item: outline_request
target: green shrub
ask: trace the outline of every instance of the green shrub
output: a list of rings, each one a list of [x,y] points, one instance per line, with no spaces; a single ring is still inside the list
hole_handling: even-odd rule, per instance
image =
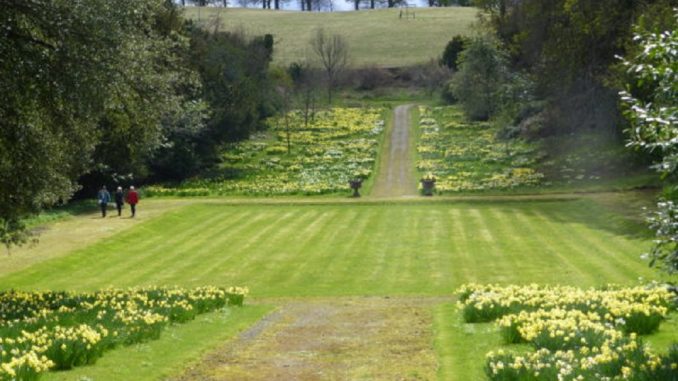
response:
[[[453,70],[456,71],[458,70],[458,60],[460,53],[464,50],[470,40],[466,36],[457,35],[452,38],[447,44],[440,60],[440,65],[444,65]]]

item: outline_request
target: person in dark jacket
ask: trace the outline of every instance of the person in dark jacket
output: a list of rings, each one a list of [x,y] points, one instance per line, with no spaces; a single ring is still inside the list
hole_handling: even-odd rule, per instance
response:
[[[124,203],[124,193],[122,187],[118,186],[116,191],[114,195],[114,199],[116,204],[119,218],[121,215],[122,210]]]
[[[139,196],[136,190],[135,190],[134,186],[130,186],[129,191],[127,195],[127,201],[130,206],[132,214],[131,217],[135,217],[136,209],[136,205],[138,204],[139,200]]]
[[[98,203],[101,209],[102,217],[105,218],[106,216],[107,206],[111,199],[110,193],[107,190],[105,184],[100,190],[97,195]]]

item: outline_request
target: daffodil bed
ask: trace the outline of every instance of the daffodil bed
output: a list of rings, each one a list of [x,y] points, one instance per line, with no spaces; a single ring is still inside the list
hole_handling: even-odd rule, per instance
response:
[[[488,123],[466,121],[462,111],[454,106],[433,108],[424,106],[419,106],[419,132],[417,169],[422,173],[429,173],[437,179],[435,185],[437,193],[445,193],[471,191],[501,190],[540,185],[544,176],[536,170],[540,154],[537,145],[518,139],[503,140],[497,137],[499,130]]]
[[[469,284],[461,287],[457,292],[464,320],[468,323],[496,321],[503,340],[506,344],[529,343],[535,351],[521,354],[501,350],[488,353],[484,370],[490,380],[510,381],[515,380],[556,380],[560,381],[581,380],[632,380],[639,381],[662,380],[675,380],[678,375],[678,344],[673,346],[665,355],[655,354],[644,344],[639,336],[655,332],[669,311],[675,309],[675,296],[667,288],[657,285],[650,287],[592,289],[584,290],[572,287],[512,286],[483,285]]]
[[[235,287],[227,289],[211,287],[203,287],[192,289],[170,288],[109,289],[91,293],[0,291],[0,380],[38,380],[41,374],[51,369],[66,369],[96,362],[105,351],[120,345],[127,345],[158,338],[166,325],[170,323],[181,323],[194,319],[197,315],[218,309],[228,305],[242,305],[247,289]]]
[[[228,146],[224,155],[221,174],[211,178],[189,180],[177,187],[150,186],[145,189],[147,196],[272,195],[304,194],[309,195],[345,192],[349,189],[348,181],[355,178],[367,179],[373,172],[379,143],[384,127],[383,110],[375,108],[335,108],[317,112],[306,126],[302,112],[294,111],[285,116],[272,118],[268,121],[269,131],[244,142]],[[289,135],[289,153],[288,148],[288,131]]]

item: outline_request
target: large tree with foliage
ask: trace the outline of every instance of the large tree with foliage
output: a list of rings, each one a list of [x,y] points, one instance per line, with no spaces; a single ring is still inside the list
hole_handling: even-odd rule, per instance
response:
[[[486,11],[485,16],[508,51],[511,64],[514,69],[528,72],[535,81],[537,94],[547,101],[547,124],[558,131],[586,128],[617,130],[621,122],[616,100],[615,75],[611,67],[618,63],[614,56],[624,55],[632,36],[632,25],[644,14],[670,11],[671,0],[601,0],[597,1],[583,0],[476,0],[475,3]]]
[[[220,31],[217,27],[211,30],[194,27],[191,30],[191,62],[199,73],[203,84],[202,97],[209,106],[210,114],[205,127],[195,139],[197,153],[201,159],[201,167],[209,166],[217,161],[223,143],[235,141],[248,138],[252,132],[261,127],[261,120],[274,112],[273,99],[276,94],[268,75],[268,70],[273,51],[273,39],[271,35],[249,38],[242,34]]]
[[[160,141],[161,131],[160,121],[165,111],[178,106],[181,97],[175,96],[176,77],[172,62],[185,41],[159,29],[158,24],[162,16],[173,9],[171,2],[160,0],[92,0],[85,2],[61,0],[9,0],[4,2],[0,14],[0,139],[0,242],[9,245],[23,242],[27,236],[21,222],[24,217],[50,205],[69,199],[78,188],[76,178],[94,168],[108,168],[118,165],[117,161],[134,164],[138,158],[142,158]]]
[[[454,95],[470,118],[478,120],[485,120],[496,114],[500,107],[502,85],[507,77],[506,57],[495,38],[488,36],[479,36],[472,39],[461,53],[459,59],[459,70],[452,81],[451,88]]]
[[[678,167],[678,28],[678,9],[674,9],[675,15],[673,28],[661,32],[647,33],[639,32],[634,39],[642,49],[637,55],[624,62],[631,79],[625,91],[621,92],[621,98],[625,113],[631,125],[628,131],[631,146],[655,153],[661,160],[655,167],[670,184],[675,184]],[[658,264],[671,273],[678,272],[678,206],[677,202],[678,189],[674,186],[669,190],[667,198],[660,201],[657,210],[650,218],[651,227],[656,233],[655,244],[650,253],[651,264]]]

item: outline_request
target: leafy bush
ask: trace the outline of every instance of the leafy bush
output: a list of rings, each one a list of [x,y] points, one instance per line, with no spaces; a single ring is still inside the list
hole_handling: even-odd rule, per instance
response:
[[[452,81],[452,90],[468,117],[474,120],[486,120],[493,116],[500,109],[501,95],[501,90],[507,78],[507,59],[505,54],[500,48],[496,40],[488,36],[480,36],[473,39],[461,53],[458,59],[459,69]]]
[[[440,65],[444,65],[451,69],[455,71],[458,69],[458,59],[460,54],[465,48],[469,41],[467,37],[459,35],[452,38],[447,44],[440,60]]]
[[[634,39],[642,50],[641,53],[624,63],[633,79],[627,85],[627,90],[620,93],[625,115],[632,125],[627,131],[630,137],[630,145],[639,149],[656,153],[661,157],[661,162],[654,166],[661,174],[663,178],[674,180],[678,170],[678,33],[675,27],[678,22],[678,8],[674,8],[674,29],[655,33],[636,33]],[[672,200],[662,200],[658,205],[656,213],[649,218],[650,226],[656,233],[655,244],[649,254],[651,265],[659,265],[669,273],[678,272],[678,209]]]

